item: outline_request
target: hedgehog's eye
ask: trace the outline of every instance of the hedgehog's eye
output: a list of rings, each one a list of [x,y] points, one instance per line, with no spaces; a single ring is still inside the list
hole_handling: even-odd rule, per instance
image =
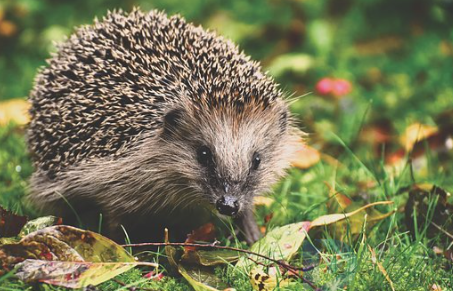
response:
[[[258,169],[261,162],[261,160],[260,155],[256,152],[255,152],[252,158],[252,168],[253,170],[257,170]]]
[[[206,146],[202,146],[198,148],[197,153],[197,158],[199,163],[203,166],[208,166],[209,164],[212,160],[212,153],[210,149]]]

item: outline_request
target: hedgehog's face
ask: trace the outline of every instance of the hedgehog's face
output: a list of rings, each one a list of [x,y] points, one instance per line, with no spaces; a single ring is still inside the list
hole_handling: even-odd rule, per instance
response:
[[[220,214],[234,216],[253,204],[253,196],[268,191],[289,165],[289,160],[294,150],[294,136],[290,134],[286,104],[281,101],[272,107],[266,108],[244,108],[240,113],[234,108],[220,109],[213,109],[208,112],[189,112],[187,108],[168,111],[166,116],[162,135],[172,153],[167,153],[176,157],[179,161],[170,166],[175,176],[184,177],[188,187],[196,190],[198,198],[216,208]]]

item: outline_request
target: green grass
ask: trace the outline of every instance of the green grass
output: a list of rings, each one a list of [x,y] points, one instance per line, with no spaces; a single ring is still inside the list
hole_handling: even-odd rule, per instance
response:
[[[376,251],[378,260],[384,267],[392,281],[396,290],[428,290],[434,283],[448,291],[453,285],[453,275],[450,264],[446,259],[433,253],[432,246],[442,246],[442,232],[428,237],[429,222],[436,213],[431,213],[424,224],[418,226],[416,233],[410,233],[406,225],[403,209],[407,203],[408,193],[399,193],[401,188],[414,184],[413,175],[418,183],[433,183],[445,189],[452,189],[452,181],[449,168],[438,167],[441,163],[434,153],[429,153],[430,163],[423,157],[419,163],[425,166],[411,172],[408,165],[395,174],[392,168],[385,167],[380,160],[361,159],[362,154],[366,156],[367,150],[360,150],[356,153],[348,149],[338,156],[338,166],[322,161],[307,170],[292,169],[289,176],[276,187],[274,195],[275,203],[269,207],[258,207],[257,214],[259,223],[264,224],[264,216],[272,213],[273,217],[266,225],[270,229],[276,226],[298,221],[311,220],[326,213],[329,191],[324,182],[335,184],[336,189],[361,204],[388,199],[394,201],[395,205],[378,208],[383,212],[395,209],[395,213],[386,219],[379,222],[369,231],[352,234],[347,230],[340,235],[334,227],[312,232],[295,259],[294,264],[315,264],[317,268],[306,273],[306,278],[327,290],[339,290],[346,286],[350,290],[390,290],[390,286],[383,275],[372,261],[369,245]],[[26,187],[27,179],[31,172],[30,163],[26,154],[22,131],[14,126],[0,127],[0,138],[6,146],[1,148],[0,154],[2,165],[6,165],[3,175],[1,203],[9,208],[22,213],[34,215],[30,207],[22,203]],[[191,290],[182,279],[168,276],[162,282],[145,282],[139,270],[135,269],[118,277],[118,280],[132,286],[162,290]],[[238,290],[251,290],[248,275],[226,270],[218,270],[225,280]],[[10,277],[0,280],[0,290],[31,290],[30,286]],[[127,290],[117,282],[110,281],[101,285],[101,290]],[[35,285],[36,290],[63,290],[49,285]],[[295,282],[292,286],[281,290],[299,290],[303,287],[310,290],[307,286]],[[364,189],[360,184],[365,181],[372,181],[371,186]],[[24,171],[16,171],[19,164]],[[222,244],[232,244],[224,240]]]

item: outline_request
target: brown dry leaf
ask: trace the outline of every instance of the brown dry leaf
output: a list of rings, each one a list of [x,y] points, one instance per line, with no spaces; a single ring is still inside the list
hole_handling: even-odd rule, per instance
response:
[[[300,149],[297,151],[296,156],[292,162],[292,165],[300,169],[306,169],[316,164],[320,161],[321,157],[321,156],[320,152],[312,147],[309,146],[301,143]]]
[[[400,142],[404,147],[407,151],[411,151],[414,146],[417,142],[418,141],[426,139],[431,136],[437,133],[438,132],[438,128],[433,126],[425,125],[418,123],[414,123],[406,128],[405,132],[401,138],[400,137]]]
[[[203,225],[197,229],[192,231],[192,233],[188,235],[186,240],[185,243],[195,243],[201,241],[208,242],[212,242],[215,238],[215,227],[213,223],[208,223],[204,225]],[[196,250],[196,248],[194,247],[187,246],[185,248],[184,247],[185,253]]]
[[[13,122],[22,125],[29,123],[29,117],[28,112],[30,105],[26,100],[22,99],[13,99],[6,101],[0,102],[0,125],[4,125],[10,122]]]
[[[12,22],[7,20],[3,20],[2,22],[0,19],[0,34],[1,36],[10,37],[16,33],[17,29],[16,25]]]
[[[441,41],[439,45],[439,49],[440,53],[444,56],[453,56],[453,43],[452,43],[448,41],[444,40],[445,41]]]
[[[435,291],[440,291],[444,290],[439,286],[440,285],[434,284],[432,285],[430,290]]]
[[[395,289],[393,285],[393,283],[384,267],[383,266],[377,259],[376,254],[373,248],[370,248],[372,247],[368,245],[368,247],[371,253],[371,259],[373,263],[377,265],[380,271],[384,276],[389,283],[392,290],[395,291]]]
[[[21,231],[21,230],[28,220],[27,217],[23,216],[17,215],[9,211],[8,211],[0,206],[0,238],[3,237],[10,237],[17,236]]]
[[[430,222],[426,229],[428,238],[439,237],[445,240],[444,243],[449,243],[451,239],[451,233],[453,233],[453,218],[451,214],[453,210],[453,205],[449,201],[451,194],[444,189],[435,185],[425,184],[415,184],[400,190],[401,193],[408,192],[409,196],[405,206],[405,222],[408,229],[412,234],[416,234],[416,228],[424,228],[427,221],[427,217],[430,217]]]

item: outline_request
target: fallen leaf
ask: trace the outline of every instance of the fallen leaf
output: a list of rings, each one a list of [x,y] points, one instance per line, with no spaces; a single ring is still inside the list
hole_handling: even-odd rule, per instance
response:
[[[183,263],[177,256],[180,255],[175,247],[166,244],[165,248],[165,252],[170,265],[182,275],[192,287],[196,291],[219,291],[218,287],[222,290],[229,288],[229,286],[218,278],[214,273],[213,269],[203,266],[189,266]],[[186,260],[193,260],[192,263],[197,261],[201,263],[203,262],[210,266],[215,265],[220,261],[217,255],[205,254],[208,252],[200,251],[191,251],[187,252],[185,249],[183,256],[186,256]],[[169,243],[167,228],[165,231],[165,242]],[[206,230],[211,227],[200,227],[201,230],[205,229]],[[187,256],[198,256],[196,259]],[[204,234],[204,231],[200,232]]]
[[[153,263],[138,262],[120,246],[111,240],[93,232],[79,229],[74,227],[61,225],[44,228],[24,236],[18,243],[5,244],[0,246],[0,262],[5,270],[12,270],[15,266],[19,266],[17,276],[26,281],[38,281],[70,288],[80,288],[90,285],[95,285],[105,281],[138,265],[157,266]]]
[[[376,202],[368,204],[354,211],[348,213],[340,214],[331,214],[322,216],[317,218],[311,222],[311,227],[317,226],[321,226],[331,224],[342,220],[352,216],[367,208],[378,205],[386,205],[393,204],[393,202],[391,201],[378,201],[380,202]]]
[[[311,222],[307,221],[290,224],[280,227],[276,227],[266,234],[266,236],[257,241],[250,249],[250,251],[264,255],[276,260],[282,260],[289,261],[298,250],[302,244],[305,238],[307,233],[311,226]],[[246,257],[241,257],[235,267],[247,269],[254,263]],[[255,261],[261,262],[265,261],[264,259],[253,255],[248,256]]]
[[[16,25],[12,22],[7,20],[0,20],[0,35],[6,37],[10,37],[14,35],[16,33],[17,29]]]
[[[269,232],[262,238],[252,245],[250,251],[269,257],[272,259],[277,260],[289,261],[299,249],[305,239],[308,232],[312,227],[329,225],[353,216],[370,207],[378,205],[388,205],[394,203],[391,201],[381,201],[379,202],[371,203],[351,212],[342,214],[335,214],[325,215],[317,218],[311,222],[307,221],[290,224],[280,227],[276,227]],[[273,263],[255,255],[250,255],[247,257],[241,257],[235,266],[238,268],[249,269],[255,261],[266,264]]]
[[[26,281],[36,281],[68,288],[79,289],[91,285],[95,286],[125,272],[138,265],[146,265],[156,267],[157,265],[152,263],[126,262],[108,262],[104,263],[52,261],[28,259],[17,265],[17,270],[15,274],[19,279]]]
[[[400,142],[407,152],[411,151],[413,147],[418,141],[426,139],[431,136],[437,133],[438,132],[438,128],[433,126],[425,125],[418,123],[414,123],[407,127],[404,134],[403,135],[400,139]]]
[[[453,218],[451,214],[453,211],[453,205],[448,202],[448,198],[452,195],[438,186],[427,184],[415,184],[408,188],[404,188],[398,192],[408,192],[409,196],[405,208],[405,222],[407,227],[412,234],[416,235],[420,229],[427,227],[427,236],[431,238],[441,234],[440,238],[444,238],[444,243],[448,244],[451,240],[453,236]],[[426,226],[427,220],[430,224]]]
[[[301,145],[299,149],[296,153],[296,154],[295,158],[291,162],[293,166],[298,168],[301,169],[306,169],[316,164],[320,161],[321,157],[321,155],[318,150],[306,145],[301,143]]]
[[[285,54],[275,58],[268,68],[269,72],[274,76],[278,76],[282,75],[287,72],[292,72],[302,74],[306,72],[307,70],[311,68],[314,63],[313,58],[308,54],[295,53],[297,54]]]
[[[185,252],[181,258],[181,262],[205,266],[211,266],[222,265],[235,262],[240,258],[238,252],[229,250],[213,250],[209,251],[201,250],[196,250],[198,251]]]
[[[22,99],[14,99],[6,101],[0,102],[0,125],[4,125],[10,122],[15,123],[19,125],[26,125],[29,121],[29,117],[28,112],[30,105],[26,100]]]
[[[384,36],[379,38],[374,39],[364,42],[357,43],[355,46],[356,51],[360,54],[365,56],[368,55],[374,55],[385,54],[392,51],[398,50],[403,47],[404,42],[402,38],[398,36]]]
[[[265,206],[269,207],[270,206],[274,203],[274,199],[269,197],[261,196],[255,196],[253,200],[253,204],[256,206]]]
[[[0,206],[0,238],[18,236],[21,231],[21,230],[27,222],[28,220],[26,216],[22,216],[15,214],[12,212],[5,209]]]
[[[178,269],[180,273],[187,281],[191,285],[195,291],[214,291],[223,290],[229,288],[229,286],[216,276],[211,268],[207,268],[190,266],[183,266],[182,264],[178,264]]]
[[[395,290],[393,283],[384,267],[383,266],[378,260],[376,256],[376,254],[373,248],[370,248],[372,247],[368,245],[368,247],[371,253],[371,259],[373,263],[377,265],[380,271],[384,276],[389,283],[392,290],[392,291],[396,291]]]
[[[213,223],[208,223],[204,225],[203,225],[197,229],[192,231],[192,233],[188,235],[186,240],[185,243],[194,243],[202,241],[205,242],[210,242],[214,240],[215,240],[215,227]],[[194,251],[197,247],[187,246],[183,249],[185,249],[185,253],[192,251]]]
[[[50,226],[57,225],[61,225],[62,223],[62,219],[58,217],[52,216],[46,216],[44,217],[40,217],[27,222],[23,227],[18,236],[21,238],[31,233]]]
[[[329,189],[329,198],[333,197],[335,202],[336,202],[335,206],[333,204],[335,204],[330,201],[333,199],[329,199],[328,204],[328,206],[329,212],[333,212],[338,210],[338,207],[334,207],[339,206],[341,210],[345,210],[350,204],[351,206],[352,201],[350,198],[343,194],[335,190],[335,185],[331,186],[329,183],[325,182],[326,185]]]
[[[263,291],[273,291],[278,287],[283,288],[289,286],[291,280],[287,278],[282,278],[281,274],[275,273],[271,274],[270,272],[266,273],[263,268],[263,266],[255,266],[250,272],[249,276],[251,284],[254,290]]]
[[[349,234],[355,235],[361,233],[365,220],[365,214],[366,216],[366,226],[367,230],[372,228],[377,222],[389,216],[395,212],[391,211],[384,214],[375,209],[370,208],[368,209],[364,209],[357,213],[356,213],[346,221],[337,221],[337,223],[328,229],[333,233],[335,233],[335,237],[342,238]],[[357,202],[353,202],[350,198],[343,194],[335,191],[333,187],[326,183],[330,190],[329,193],[329,197],[333,197],[335,199],[329,199],[327,206],[329,213],[340,211],[345,212],[351,212],[361,208],[361,205]]]
[[[439,285],[435,284],[434,283],[431,287],[431,290],[434,291],[442,291],[443,290]]]

